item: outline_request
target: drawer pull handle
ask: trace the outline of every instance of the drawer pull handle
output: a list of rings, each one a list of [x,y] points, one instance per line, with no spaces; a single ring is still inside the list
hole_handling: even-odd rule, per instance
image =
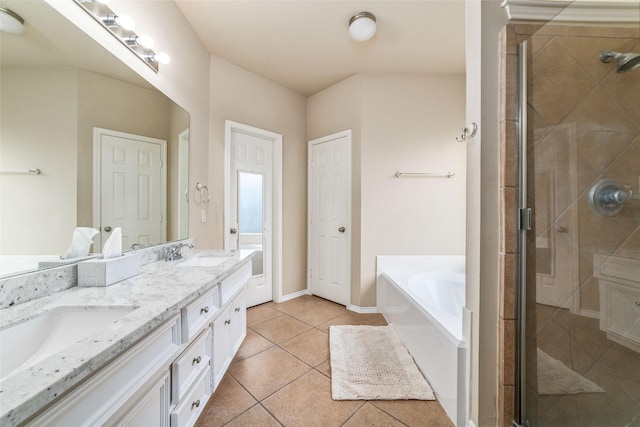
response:
[[[201,356],[197,356],[199,357],[195,357],[192,362],[192,365],[196,364],[200,364],[202,359]]]
[[[209,307],[207,306],[203,308],[201,308],[200,313],[201,314],[205,314],[209,312]]]
[[[235,312],[240,312],[240,307],[236,307],[235,310]]]
[[[192,411],[194,407],[197,408],[200,406],[200,400],[196,400],[198,401],[193,402],[191,407]]]
[[[231,320],[229,319],[224,321],[225,325],[229,325],[231,322]]]

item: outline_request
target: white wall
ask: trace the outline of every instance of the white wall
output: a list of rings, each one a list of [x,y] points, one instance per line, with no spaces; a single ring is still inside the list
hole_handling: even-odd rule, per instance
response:
[[[465,180],[465,145],[456,143],[455,138],[464,124],[464,76],[386,75],[359,75],[346,80],[309,98],[308,103],[308,137],[312,139],[349,128],[354,129],[353,144],[353,196],[352,251],[357,255],[352,257],[352,290],[351,303],[360,307],[375,307],[375,256],[380,255],[464,254]],[[394,178],[395,172],[446,172],[451,170],[456,173],[456,178]]]
[[[211,56],[210,122],[211,144],[209,159],[210,173],[209,189],[211,190],[213,205],[210,209],[210,221],[218,224],[213,235],[213,244],[221,249],[223,245],[224,136],[225,120],[230,120],[277,133],[283,136],[283,295],[306,289],[306,133],[305,126],[306,118],[305,97],[217,57]]]

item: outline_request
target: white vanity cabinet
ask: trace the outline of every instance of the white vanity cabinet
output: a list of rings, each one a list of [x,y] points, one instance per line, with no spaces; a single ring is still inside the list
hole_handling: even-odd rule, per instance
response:
[[[182,335],[190,338],[182,340],[189,343],[187,348],[172,365],[172,402],[173,408],[170,415],[171,427],[185,427],[193,425],[202,411],[210,395],[215,389],[224,375],[246,334],[246,284],[251,275],[251,264],[247,263],[218,283],[210,292],[199,298],[182,310]]]
[[[53,406],[42,413],[26,425],[33,426],[57,426],[61,427],[103,425],[141,425],[168,426],[169,382],[169,364],[175,357],[180,348],[180,320],[177,316],[153,331],[139,343],[112,362]]]
[[[625,346],[639,353],[640,351],[640,260],[599,254],[594,254],[594,277],[599,278],[600,306],[600,329],[607,334],[607,338]]]
[[[246,284],[251,275],[251,264],[247,262],[180,310],[180,315],[176,315],[152,331],[140,341],[94,374],[61,399],[29,421],[26,425],[37,426],[41,425],[67,427],[72,426],[188,427],[194,425],[211,394],[223,376],[246,334]]]
[[[226,301],[223,308],[213,322],[212,327],[213,333],[212,340],[213,355],[212,362],[212,390],[216,389],[240,346],[246,335],[246,293],[245,289],[246,283],[251,276],[251,264],[246,264],[243,268],[230,277],[227,283],[222,283],[220,288],[227,291],[220,294],[232,299]]]

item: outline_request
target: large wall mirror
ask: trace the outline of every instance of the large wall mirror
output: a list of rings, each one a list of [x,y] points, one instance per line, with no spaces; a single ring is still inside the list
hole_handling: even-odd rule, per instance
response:
[[[3,5],[22,16],[25,21],[25,32],[21,34],[0,33],[0,278],[58,262],[68,249],[75,227],[92,227],[102,230],[95,238],[91,253],[99,253],[110,231],[117,226],[122,227],[124,251],[136,243],[147,246],[188,237],[188,161],[189,115],[42,0],[2,0]],[[144,221],[152,223],[150,228],[135,228]],[[151,174],[142,170],[151,165],[155,168]]]

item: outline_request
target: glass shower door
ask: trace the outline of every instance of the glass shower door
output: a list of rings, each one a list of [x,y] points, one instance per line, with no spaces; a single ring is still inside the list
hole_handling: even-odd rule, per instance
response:
[[[640,426],[640,55],[640,29],[638,25],[569,24],[554,20],[538,30],[528,42],[527,73],[528,84],[526,168],[528,172],[528,206],[533,208],[532,230],[527,233],[526,282],[526,340],[524,347],[526,381],[524,415],[531,426]],[[621,55],[602,54],[607,49]]]

